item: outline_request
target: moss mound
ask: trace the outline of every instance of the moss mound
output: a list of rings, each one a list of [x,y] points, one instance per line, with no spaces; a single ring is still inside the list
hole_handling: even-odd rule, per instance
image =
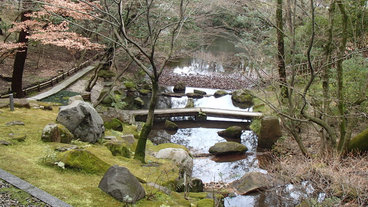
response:
[[[124,146],[122,142],[109,142],[104,145],[111,151],[111,152],[113,156],[120,156],[124,157],[129,158],[131,157],[131,153],[129,149],[125,146]]]
[[[64,126],[60,124],[47,124],[43,130],[43,132],[41,138],[42,141],[47,142],[55,142],[66,143],[70,143],[71,141],[74,137],[72,133]]]
[[[226,138],[235,139],[240,139],[242,132],[242,128],[239,126],[232,126],[222,131],[217,132],[219,136]]]
[[[356,136],[352,138],[350,142],[348,147],[349,151],[361,151],[363,152],[368,151],[368,129],[365,130]]]
[[[158,145],[154,146],[153,145],[153,150],[157,152],[161,150],[161,149],[172,148],[178,148],[183,149],[189,153],[189,151],[185,146],[177,144],[171,143],[165,143],[161,144]]]
[[[169,120],[165,120],[165,124],[164,126],[165,130],[172,131],[177,131],[178,129],[177,123],[176,125],[174,122],[173,122]]]
[[[105,129],[111,129],[117,131],[123,131],[123,124],[119,119],[115,118],[110,121],[105,122],[104,125]]]
[[[223,90],[218,90],[214,93],[214,97],[217,98],[224,96],[228,94],[229,93]]]
[[[253,96],[249,90],[243,89],[242,90],[238,90],[234,92],[233,91],[232,98],[231,96],[234,105],[239,107],[242,108],[247,108],[253,105]]]
[[[213,200],[211,199],[201,199],[203,200],[199,200],[197,203],[197,207],[211,207],[216,206],[213,204],[215,204]]]
[[[66,167],[79,170],[88,173],[92,173],[92,174],[96,173],[101,174],[105,173],[110,166],[99,158],[90,152],[86,150],[83,150],[77,149],[75,150],[71,150],[66,152],[62,154],[60,161],[64,163]]]

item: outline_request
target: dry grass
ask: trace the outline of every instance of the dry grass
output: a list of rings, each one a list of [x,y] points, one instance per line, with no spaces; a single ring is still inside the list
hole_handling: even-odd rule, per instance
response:
[[[310,181],[318,193],[325,193],[327,198],[337,198],[341,201],[335,205],[340,206],[368,206],[368,154],[355,155],[351,154],[343,157],[337,155],[329,154],[321,155],[315,154],[310,158],[303,157],[298,151],[298,149],[290,138],[286,138],[283,143],[278,145],[278,152],[283,148],[285,153],[273,159],[272,162],[266,165],[270,173],[271,173],[287,182],[298,184],[304,181]],[[318,149],[317,141],[312,139],[305,143],[309,146],[309,151],[313,147]]]

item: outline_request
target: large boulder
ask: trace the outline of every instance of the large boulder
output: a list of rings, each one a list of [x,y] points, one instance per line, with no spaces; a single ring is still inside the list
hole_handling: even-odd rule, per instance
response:
[[[193,159],[189,154],[188,152],[183,149],[177,148],[164,148],[166,149],[162,149],[156,154],[156,158],[167,159],[173,160],[178,166],[180,168],[181,174],[184,174],[184,171],[188,177],[192,175],[193,165]]]
[[[98,186],[101,190],[110,195],[116,199],[123,202],[130,203],[134,203],[140,199],[144,198],[145,194],[144,188],[142,186],[139,182],[137,178],[132,174],[130,172],[127,168],[115,165],[110,167],[103,177]]]
[[[243,195],[253,192],[257,190],[263,190],[273,186],[274,185],[274,181],[271,176],[258,172],[251,172],[246,174],[241,178],[231,183],[230,186],[231,186],[236,190],[238,194]]]
[[[104,127],[104,123],[101,117],[93,107],[88,103],[78,100],[67,106],[61,106],[56,120],[63,125],[73,134],[76,139],[87,142],[94,143],[104,135],[105,128]]]
[[[267,149],[271,149],[275,142],[282,136],[281,129],[278,118],[276,117],[271,116],[267,116],[262,118],[258,138],[258,147],[261,148]]]
[[[219,142],[221,143],[216,143],[214,146],[210,147],[209,152],[210,153],[214,155],[220,155],[233,154],[237,154],[246,152],[248,150],[246,146],[236,142]]]
[[[224,130],[217,132],[217,133],[220,137],[232,139],[240,139],[241,137],[242,132],[242,128],[239,126],[231,126]]]
[[[242,108],[248,108],[253,105],[253,97],[250,91],[245,89],[241,89],[243,90],[238,90],[233,92],[231,98],[234,105],[239,107]]]
[[[361,151],[363,152],[368,151],[368,129],[365,130],[359,134],[352,138],[349,144],[348,149],[351,151]]]
[[[41,140],[45,142],[53,142],[66,143],[70,143],[71,141],[74,137],[68,129],[64,126],[60,124],[49,124],[45,126],[42,132]]]

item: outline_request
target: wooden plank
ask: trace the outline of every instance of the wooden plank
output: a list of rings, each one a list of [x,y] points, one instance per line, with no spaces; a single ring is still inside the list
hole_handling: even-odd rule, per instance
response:
[[[235,118],[242,119],[246,119],[260,117],[262,116],[262,113],[254,112],[250,112],[238,110],[221,109],[209,108],[195,107],[197,108],[189,108],[167,109],[156,109],[155,112],[155,117],[165,117],[186,116],[195,116],[199,114],[201,112],[205,113],[207,116],[212,117]],[[145,116],[148,114],[148,110],[132,110],[130,112],[132,116]]]

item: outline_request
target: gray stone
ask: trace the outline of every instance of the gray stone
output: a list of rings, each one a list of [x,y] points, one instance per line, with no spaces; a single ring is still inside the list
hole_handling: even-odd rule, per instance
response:
[[[243,153],[247,151],[248,150],[246,146],[236,142],[219,142],[221,143],[216,143],[214,146],[210,147],[209,152],[214,155],[223,155],[237,153]]]
[[[101,117],[93,107],[88,103],[78,100],[67,106],[61,106],[56,120],[60,123],[64,125],[74,136],[74,138],[79,139],[86,142],[94,143],[104,135],[104,123]]]
[[[194,89],[194,91],[192,91],[196,94],[199,94],[205,96],[203,95],[207,95],[207,93],[205,91]]]
[[[28,100],[26,99],[14,99],[14,106],[20,108],[29,108],[27,109],[31,108],[31,106]]]
[[[4,125],[8,126],[21,125],[25,126],[23,125],[25,125],[24,122],[18,121],[11,121],[13,122],[9,122]]]
[[[180,82],[178,83],[174,86],[173,91],[176,93],[185,93],[186,85],[184,83]]]
[[[124,142],[130,145],[133,145],[134,144],[136,140],[135,141],[134,135],[130,134],[126,135],[122,135],[121,137],[123,141]]]
[[[75,96],[69,97],[68,102],[68,104],[70,104],[75,101],[77,100],[82,101],[84,101],[82,96],[81,95],[77,95]]]
[[[281,129],[278,118],[276,117],[269,116],[267,117],[262,118],[261,122],[260,133],[258,137],[258,147],[260,148],[271,149],[275,142],[282,136]]]
[[[7,141],[3,140],[0,140],[0,145],[8,146],[12,144],[11,143]]]
[[[132,174],[130,172],[127,168],[115,165],[115,166],[110,167],[103,177],[99,184],[99,188],[113,197],[118,200],[123,202],[130,203],[134,203],[144,197],[145,193],[144,189],[136,177]]]
[[[188,152],[183,149],[177,148],[164,148],[166,149],[162,149],[156,154],[156,158],[168,159],[173,160],[180,169],[181,173],[182,174],[186,173],[187,176],[191,176],[192,175],[193,165],[193,159],[189,154]]]
[[[245,195],[249,193],[253,192],[257,190],[263,190],[273,186],[274,185],[274,181],[271,176],[258,172],[251,172],[246,174],[241,178],[240,179],[235,181],[230,184],[237,192],[238,194]]]
[[[60,124],[49,124],[45,126],[42,132],[41,140],[45,142],[53,142],[66,143],[70,143],[71,141],[74,137],[71,133],[67,128]]]
[[[223,90],[218,90],[214,93],[214,97],[217,98],[224,96],[228,94],[229,93]]]
[[[78,146],[74,145],[70,145],[72,146],[65,146],[56,148],[55,150],[60,152],[64,152],[75,149],[78,149]]]

